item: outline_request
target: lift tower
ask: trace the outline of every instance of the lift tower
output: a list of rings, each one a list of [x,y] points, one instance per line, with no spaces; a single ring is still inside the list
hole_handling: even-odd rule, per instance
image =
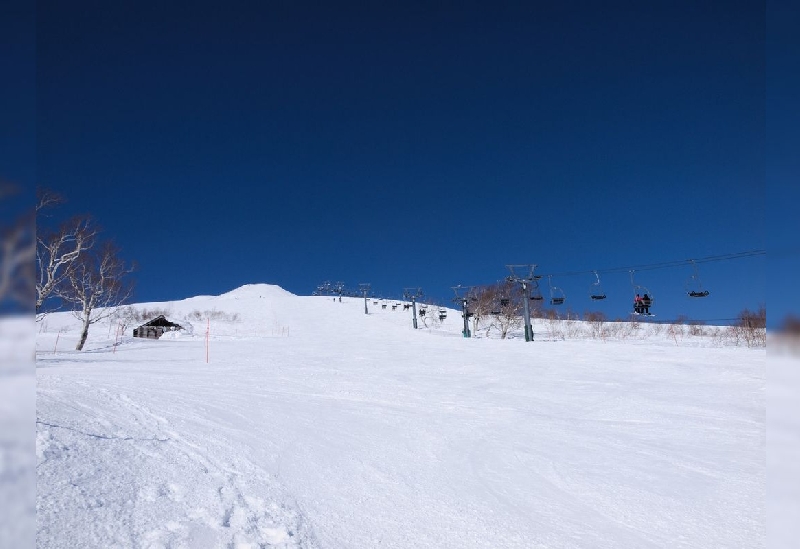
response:
[[[363,294],[364,298],[364,304],[365,314],[369,314],[368,311],[367,299],[370,288],[370,283],[360,283],[359,286]]]
[[[541,275],[535,275],[534,271],[537,265],[533,264],[525,265],[506,265],[511,274],[506,278],[510,282],[519,283],[521,286],[523,297],[524,320],[525,326],[525,342],[533,341],[533,332],[530,317],[530,309],[529,305],[530,295],[530,290],[533,284],[537,283],[538,280],[542,278]],[[525,271],[528,270],[526,275],[518,274]]]
[[[468,309],[468,304],[469,296],[473,288],[474,287],[466,287],[459,285],[452,288],[455,293],[454,302],[461,304],[462,310],[462,316],[464,324],[462,332],[463,337],[470,338],[471,334],[469,327],[469,317],[473,316],[474,313],[470,313]]]
[[[423,292],[421,288],[417,287],[418,288],[405,288],[403,294],[405,299],[411,300],[412,304],[413,318],[413,328],[416,329],[418,328],[417,316],[416,307],[416,299],[423,296]]]

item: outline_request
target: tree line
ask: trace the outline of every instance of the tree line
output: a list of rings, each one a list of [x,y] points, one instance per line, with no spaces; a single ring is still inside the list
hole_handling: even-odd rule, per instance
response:
[[[472,323],[472,332],[485,331],[486,336],[495,331],[504,340],[510,332],[520,329],[523,323],[523,300],[530,299],[529,306],[531,318],[541,318],[549,320],[559,320],[560,316],[555,310],[543,308],[544,299],[537,300],[526,297],[519,284],[512,281],[505,280],[493,284],[471,287],[465,297],[467,305],[467,313]],[[737,341],[741,340],[749,346],[764,346],[766,342],[766,308],[762,305],[757,311],[743,310],[739,313],[728,331]],[[598,330],[609,320],[604,313],[587,311],[583,315],[582,320]],[[790,315],[785,322],[784,331],[800,333],[800,322]],[[684,317],[680,317],[674,321],[674,325],[686,325],[701,324]],[[571,312],[566,317],[572,320],[581,320],[581,315]],[[619,317],[615,322],[624,322]]]

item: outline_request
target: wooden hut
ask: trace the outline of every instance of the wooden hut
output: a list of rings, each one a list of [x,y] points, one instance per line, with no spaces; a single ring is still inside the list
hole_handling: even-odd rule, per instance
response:
[[[164,315],[159,315],[159,316],[138,327],[133,330],[133,337],[157,339],[161,337],[166,331],[182,330],[181,326],[166,319]]]

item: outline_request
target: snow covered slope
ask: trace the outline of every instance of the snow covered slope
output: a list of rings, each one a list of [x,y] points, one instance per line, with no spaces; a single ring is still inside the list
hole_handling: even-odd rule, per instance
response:
[[[65,313],[49,315],[37,336],[38,547],[95,547],[516,548],[764,547],[765,543],[765,350],[715,347],[701,341],[688,346],[665,336],[619,340],[534,341],[461,338],[460,314],[453,310],[439,327],[413,330],[410,312],[369,303],[370,315],[364,315],[364,299],[295,296],[275,286],[258,283],[225,294],[136,307],[169,312],[168,318],[193,329],[158,340],[133,339],[131,324],[118,341],[115,323],[94,326],[84,352],[73,351],[78,335],[77,321]]]

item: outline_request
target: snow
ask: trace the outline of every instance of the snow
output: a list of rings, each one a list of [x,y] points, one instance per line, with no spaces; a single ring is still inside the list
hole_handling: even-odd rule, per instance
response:
[[[432,314],[414,331],[410,311],[383,309],[369,301],[370,315],[364,315],[364,299],[296,296],[276,286],[255,283],[224,294],[164,303],[137,304],[137,309],[164,310],[169,320],[191,328],[153,340],[131,338],[133,324],[118,339],[114,324],[94,325],[84,352],[73,351],[79,335],[78,321],[66,313],[51,314],[40,324],[36,342],[37,401],[36,458],[38,547],[55,547],[512,548],[764,547],[766,543],[766,351],[718,345],[710,338],[657,334],[644,325],[630,337],[559,339],[547,321],[535,320],[536,340],[461,337],[461,313],[452,309],[441,326],[432,326]]]
[[[34,323],[32,318],[0,318],[0,510],[0,547],[31,547],[35,538],[35,507],[36,479],[33,458],[35,435],[33,425],[35,414],[35,379],[32,366],[34,339]]]
[[[769,473],[767,483],[767,510],[770,547],[776,549],[796,547],[800,529],[797,519],[800,513],[800,421],[797,411],[798,404],[797,395],[800,388],[800,371],[797,359],[800,354],[800,340],[773,337],[769,344],[768,370],[769,374],[767,427],[768,439],[767,465]]]

